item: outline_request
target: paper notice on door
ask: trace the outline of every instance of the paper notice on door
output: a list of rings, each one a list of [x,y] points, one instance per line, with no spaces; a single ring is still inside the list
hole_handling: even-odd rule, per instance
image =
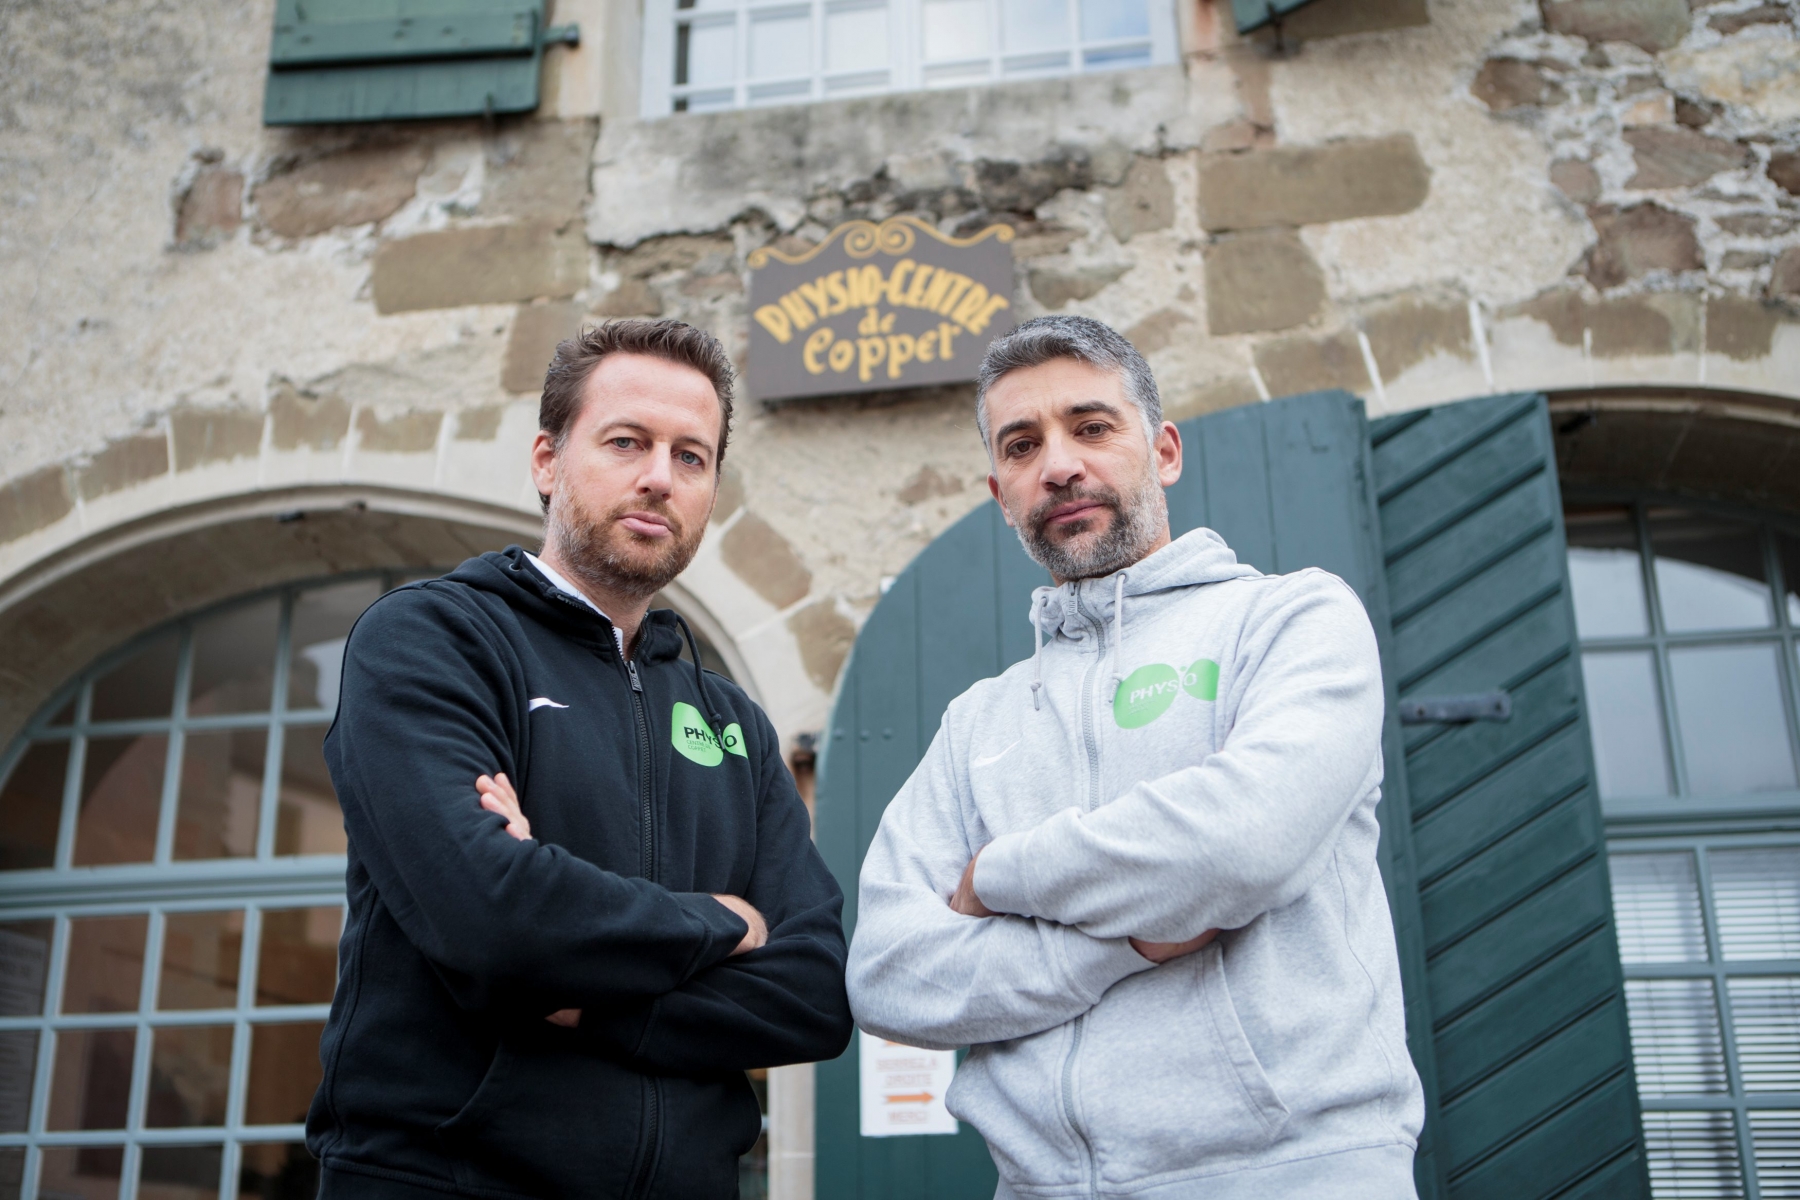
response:
[[[955,1052],[920,1049],[892,1042],[860,1030],[861,1136],[880,1137],[928,1134],[956,1134],[959,1125],[945,1107],[944,1097],[954,1077]]]

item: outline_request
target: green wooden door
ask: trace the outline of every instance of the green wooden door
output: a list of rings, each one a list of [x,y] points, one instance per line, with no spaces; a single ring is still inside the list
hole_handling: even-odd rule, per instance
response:
[[[1424,446],[1437,412],[1389,428],[1380,447],[1372,447],[1361,403],[1345,393],[1322,393],[1237,409],[1183,423],[1186,470],[1168,496],[1175,534],[1206,524],[1222,534],[1243,560],[1273,573],[1317,565],[1344,577],[1362,596],[1381,642],[1390,698],[1385,747],[1390,769],[1382,807],[1382,864],[1399,940],[1413,1054],[1427,1088],[1428,1120],[1417,1169],[1421,1195],[1431,1200],[1479,1185],[1494,1148],[1463,1153],[1473,1122],[1438,1118],[1436,1056],[1444,1045],[1459,1054],[1456,1098],[1504,1103],[1521,1052],[1509,1042],[1456,1036],[1480,1001],[1471,998],[1447,1023],[1435,1019],[1434,1001],[1472,967],[1444,952],[1460,942],[1433,934],[1421,897],[1448,898],[1463,877],[1437,860],[1428,879],[1415,838],[1440,835],[1450,824],[1418,820],[1409,795],[1415,748],[1424,756],[1443,736],[1401,737],[1395,683],[1408,679],[1428,690],[1465,675],[1403,672],[1397,664],[1417,660],[1438,603],[1453,593],[1461,560],[1429,547],[1458,538],[1451,526],[1421,527],[1397,557],[1384,551],[1384,538],[1423,479],[1453,487],[1461,476],[1407,467],[1409,446]],[[847,893],[846,924],[854,930],[856,874],[885,807],[921,757],[950,698],[1030,653],[1029,592],[1047,580],[989,502],[944,533],[897,578],[860,633],[833,709],[820,770],[817,825],[820,847]],[[861,1138],[854,1052],[818,1068],[817,1195],[832,1200],[988,1200],[996,1177],[981,1140],[966,1128],[956,1137]],[[1550,542],[1562,553],[1553,479],[1537,442],[1491,441],[1485,450],[1464,438],[1464,460],[1498,459],[1501,476],[1549,480]],[[1580,945],[1611,955],[1595,1000],[1579,1010],[1601,1024],[1623,1009],[1607,908]],[[1478,857],[1486,870],[1517,855],[1539,855],[1539,845],[1503,839]],[[1511,399],[1453,407],[1453,413],[1532,411],[1543,425],[1542,402]],[[1389,617],[1391,588],[1408,588],[1404,638]],[[1525,1121],[1507,1147],[1557,1120]],[[1578,680],[1568,724],[1583,738]],[[1628,1055],[1611,1063],[1629,1086]],[[1464,1139],[1453,1149],[1439,1146],[1452,1130]],[[1570,629],[1566,599],[1558,598],[1564,631]],[[1475,442],[1494,419],[1471,427]],[[1426,772],[1426,784],[1443,790],[1441,778]],[[1590,1031],[1562,1022],[1551,1031]],[[1525,1189],[1508,1196],[1553,1195]],[[1467,1060],[1485,1065],[1469,1076]]]
[[[1438,1083],[1437,1167],[1453,1199],[1649,1195],[1641,1129],[1572,611],[1551,434],[1543,396],[1526,394],[1461,403],[1376,421],[1371,430],[1393,636],[1385,668],[1403,698],[1507,690],[1514,706],[1508,722],[1408,728],[1404,759],[1426,953],[1425,987]]]

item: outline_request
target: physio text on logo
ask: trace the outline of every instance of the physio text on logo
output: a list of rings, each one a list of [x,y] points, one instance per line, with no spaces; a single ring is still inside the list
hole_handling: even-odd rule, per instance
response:
[[[710,767],[720,765],[726,752],[747,758],[742,729],[738,723],[728,724],[720,735],[715,735],[705,718],[695,707],[685,702],[675,702],[671,715],[671,743],[676,750],[691,761],[703,766]]]
[[[1179,692],[1184,691],[1198,700],[1216,701],[1219,667],[1212,659],[1200,658],[1182,672],[1164,664],[1150,664],[1136,670],[1122,681],[1112,699],[1116,723],[1123,729],[1140,728],[1156,720],[1168,710]]]

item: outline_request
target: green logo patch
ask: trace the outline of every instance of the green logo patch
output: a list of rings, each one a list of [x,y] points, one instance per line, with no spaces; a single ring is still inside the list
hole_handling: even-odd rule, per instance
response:
[[[1175,669],[1163,664],[1152,664],[1140,668],[1123,680],[1114,696],[1113,707],[1116,722],[1121,728],[1134,729],[1151,723],[1167,711],[1182,687]]]
[[[1218,663],[1205,657],[1195,661],[1182,675],[1182,685],[1188,694],[1199,700],[1208,701],[1216,701],[1220,668]]]
[[[743,732],[739,724],[734,722],[726,726],[722,735],[723,746],[726,752],[742,757],[748,757],[744,742]]]
[[[671,716],[671,739],[674,749],[690,760],[700,765],[710,767],[719,765],[723,760],[724,752],[719,739],[710,728],[702,714],[693,706],[684,702],[675,702]],[[736,730],[738,743],[742,741],[741,732],[735,724],[726,730],[728,737]]]

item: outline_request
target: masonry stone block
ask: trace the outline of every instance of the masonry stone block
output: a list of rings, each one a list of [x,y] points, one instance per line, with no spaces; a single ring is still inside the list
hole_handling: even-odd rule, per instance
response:
[[[787,625],[796,641],[804,668],[809,678],[823,692],[829,693],[834,689],[837,677],[854,643],[856,632],[855,625],[837,609],[835,601],[825,597],[794,613],[788,618]]]
[[[589,119],[564,121],[523,119],[513,124],[489,143],[479,211],[484,215],[561,223],[580,215],[588,194],[593,149],[599,124]]]
[[[1800,196],[1800,151],[1778,151],[1771,155],[1766,171],[1768,177],[1783,189],[1791,194]]]
[[[1622,137],[1632,148],[1637,169],[1625,186],[1636,189],[1651,190],[1699,185],[1719,172],[1743,168],[1755,160],[1748,147],[1732,141],[1710,137],[1677,125],[1626,129]]]
[[[1173,188],[1164,165],[1159,159],[1137,156],[1120,187],[1107,190],[1105,204],[1108,223],[1116,239],[1123,244],[1137,234],[1168,228],[1174,223],[1175,207]]]
[[[505,412],[505,405],[483,405],[463,410],[457,414],[455,428],[452,436],[455,441],[491,441],[497,438]]]
[[[159,429],[146,431],[109,443],[76,471],[76,490],[85,502],[168,473],[170,466],[167,436]]]
[[[364,225],[386,219],[412,199],[428,156],[416,142],[393,145],[359,147],[300,164],[257,185],[251,195],[261,224],[279,237],[308,238],[334,228]]]
[[[1165,419],[1176,421],[1259,401],[1261,398],[1249,376],[1245,374],[1212,381],[1182,393],[1165,398]]]
[[[645,279],[625,278],[618,286],[601,297],[590,309],[591,314],[598,317],[654,317],[663,315],[663,304],[656,290]]]
[[[687,272],[703,266],[709,270],[736,261],[736,246],[730,237],[679,235],[672,235],[648,240],[620,254],[609,265],[626,279],[646,279],[670,272]]]
[[[1785,214],[1766,212],[1752,212],[1721,215],[1714,220],[1721,231],[1736,236],[1768,238],[1780,237],[1800,227],[1800,217]]]
[[[1371,383],[1356,335],[1348,331],[1341,331],[1319,338],[1303,336],[1286,337],[1259,344],[1254,355],[1257,368],[1272,396],[1279,397],[1339,387],[1359,394],[1368,392]]]
[[[365,408],[357,413],[358,450],[375,452],[414,453],[429,451],[435,448],[444,416],[443,412],[414,410],[393,414],[383,414]]]
[[[382,242],[374,256],[371,279],[376,311],[385,313],[571,296],[586,284],[588,269],[587,245],[579,228],[560,229],[548,223],[466,226]]]
[[[1316,0],[1284,16],[1282,24],[1282,39],[1303,42],[1318,39],[1429,25],[1427,0]]]
[[[1081,238],[1081,232],[1053,222],[1032,222],[1025,225],[1012,244],[1015,262],[1061,254]]]
[[[1793,20],[1791,12],[1785,5],[1766,3],[1753,8],[1733,13],[1713,14],[1708,19],[1708,24],[1723,35],[1728,36],[1755,25],[1768,24],[1787,24]]]
[[[315,394],[298,388],[287,380],[278,380],[271,390],[269,404],[271,443],[274,449],[286,451],[301,449],[328,451],[338,447],[348,432],[351,412],[350,405],[336,393]]]
[[[1201,225],[1212,231],[1301,225],[1409,212],[1419,206],[1428,194],[1430,174],[1410,133],[1383,137],[1351,139],[1306,147],[1281,148],[1202,156],[1199,182]]]
[[[1571,200],[1578,204],[1587,205],[1597,200],[1601,193],[1601,181],[1592,163],[1578,159],[1559,159],[1550,166],[1549,173],[1550,181]]]
[[[1704,260],[1691,217],[1646,202],[1628,207],[1602,206],[1589,210],[1599,240],[1588,256],[1585,274],[1596,288],[1607,289],[1657,270],[1675,272],[1702,269]]]
[[[1029,278],[1032,293],[1047,309],[1060,309],[1071,300],[1090,298],[1127,273],[1131,266],[1124,264],[1098,264],[1072,268],[1035,268],[1030,271]]]
[[[1196,323],[1192,316],[1172,308],[1161,308],[1143,318],[1124,331],[1124,335],[1142,355],[1150,355],[1187,336],[1192,336]]]
[[[1772,351],[1774,330],[1782,323],[1782,312],[1779,307],[1752,298],[1729,296],[1712,299],[1707,306],[1706,345],[1708,353],[1721,354],[1736,360],[1750,360],[1765,357]]]
[[[721,556],[726,565],[772,606],[783,610],[804,598],[811,588],[812,576],[789,542],[762,518],[747,511],[733,525],[720,543]]]
[[[954,494],[963,490],[964,482],[956,477],[943,474],[933,465],[928,463],[922,466],[895,494],[895,499],[904,505],[915,505],[929,499]]]
[[[1502,311],[1502,316],[1527,316],[1544,322],[1559,343],[1571,346],[1590,345],[1595,358],[1657,356],[1696,350],[1699,313],[1697,298],[1683,293],[1666,293],[1591,300],[1575,288],[1559,288]]]
[[[1800,119],[1800,40],[1742,36],[1700,49],[1672,51],[1662,56],[1662,73],[1671,88],[1716,102],[1752,110],[1758,122],[1784,123]]]
[[[1546,27],[1552,32],[1582,38],[1591,42],[1622,41],[1653,53],[1670,49],[1680,43],[1687,34],[1691,21],[1687,0],[1544,0],[1542,7]]]
[[[1411,367],[1438,354],[1445,354],[1464,359],[1474,358],[1474,348],[1467,307],[1465,303],[1409,298],[1375,309],[1364,316],[1363,327],[1378,367],[1385,379],[1394,379]]]
[[[0,542],[8,542],[55,523],[67,515],[74,508],[74,496],[67,469],[61,465],[55,465],[0,484]]]
[[[1771,297],[1800,297],[1800,247],[1790,247],[1781,253],[1774,263],[1768,290]]]
[[[256,456],[260,451],[264,420],[262,413],[240,408],[202,408],[182,405],[170,412],[170,425],[176,472],[184,472],[211,463]]]
[[[1511,58],[1493,58],[1485,62],[1472,81],[1471,93],[1491,110],[1499,112],[1521,107],[1550,105],[1560,103],[1568,97],[1560,84],[1548,77],[1538,64]]]
[[[1208,245],[1204,253],[1208,323],[1210,331],[1217,335],[1278,330],[1303,324],[1318,314],[1325,302],[1324,274],[1296,233],[1287,229],[1253,231],[1224,237]]]
[[[577,305],[566,301],[552,301],[521,306],[514,317],[503,362],[501,384],[507,392],[527,394],[541,393],[547,369],[558,343],[579,333],[582,315]]]
[[[745,491],[741,473],[732,465],[722,469],[714,505],[710,518],[711,524],[722,524],[744,504]]]
[[[1734,250],[1726,250],[1721,256],[1719,262],[1720,269],[1725,271],[1744,270],[1756,270],[1769,263],[1774,256],[1769,251],[1755,250]]]
[[[194,178],[178,205],[175,242],[183,248],[200,248],[210,246],[231,235],[242,224],[242,199],[244,176],[235,170],[215,166],[203,168]]]

